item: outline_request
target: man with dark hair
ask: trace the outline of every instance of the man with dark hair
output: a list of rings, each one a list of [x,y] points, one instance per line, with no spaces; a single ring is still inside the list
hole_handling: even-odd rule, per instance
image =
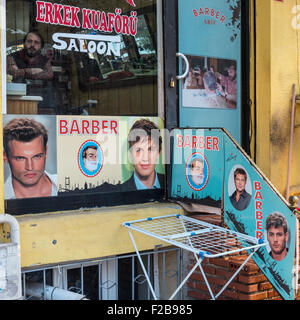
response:
[[[121,185],[121,189],[124,191],[137,190],[164,188],[164,174],[158,174],[155,169],[161,153],[162,145],[162,139],[160,135],[160,131],[154,123],[146,119],[142,119],[137,121],[136,121],[130,130],[128,137],[129,151],[130,159],[134,166],[134,172],[129,180],[128,180]]]
[[[5,199],[21,198],[40,197],[53,196],[57,195],[57,175],[51,175],[45,171],[46,160],[47,156],[47,150],[48,134],[46,128],[40,123],[32,119],[22,118],[19,119],[15,118],[5,125],[3,134],[4,152],[3,156],[5,162],[9,164],[10,168],[11,174],[6,181],[4,187]]]
[[[224,97],[229,101],[233,103],[237,103],[237,77],[236,68],[233,64],[228,67],[227,72],[227,76],[223,75],[220,73],[216,72],[216,77],[220,80],[220,84],[218,88],[222,95]]]
[[[217,85],[215,73],[212,71],[208,71],[204,73],[203,80],[205,91],[206,97],[207,97],[205,105],[203,105],[203,107],[222,108],[227,108],[227,105],[225,99],[217,94]]]
[[[32,79],[49,80],[53,79],[53,73],[50,60],[45,57],[41,55],[41,51],[44,45],[44,41],[41,35],[37,32],[32,31],[28,33],[24,38],[24,48],[20,51],[18,51],[9,56],[7,60],[8,64],[7,69],[8,74],[13,75],[13,81],[20,82],[24,82],[24,79]]]
[[[286,218],[281,214],[277,212],[274,212],[267,217],[266,223],[267,237],[271,250],[270,255],[274,260],[279,261],[283,260],[287,254],[288,250],[286,245],[288,240],[288,227]]]
[[[55,88],[53,81],[54,75],[52,68],[50,59],[42,55],[41,51],[44,45],[44,41],[42,37],[38,32],[32,31],[27,34],[24,38],[24,48],[20,51],[18,51],[8,56],[7,61],[7,73],[13,76],[13,82],[22,83],[27,83],[27,96],[40,96],[44,100],[38,103],[38,108],[51,108],[56,113],[58,105],[57,99],[59,93]]]
[[[234,208],[238,210],[245,210],[248,206],[250,202],[251,198],[251,196],[245,189],[246,184],[247,180],[247,174],[245,170],[241,168],[237,168],[234,173],[234,181],[236,190],[234,192],[230,197],[230,200]]]

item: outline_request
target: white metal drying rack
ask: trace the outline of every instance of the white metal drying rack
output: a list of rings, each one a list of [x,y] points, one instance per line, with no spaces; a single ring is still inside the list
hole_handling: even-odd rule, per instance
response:
[[[170,297],[169,300],[173,299],[198,266],[199,267],[212,298],[214,300],[222,293],[241,270],[248,261],[259,248],[268,244],[253,237],[191,218],[181,215],[174,215],[169,215],[152,218],[148,218],[122,223],[127,228],[138,258],[153,296],[156,301],[158,299],[155,293],[131,231],[132,230],[136,231],[163,241],[191,252],[194,254],[196,261],[195,265]],[[248,249],[249,255],[223,287],[216,295],[214,295],[208,282],[201,264],[204,258],[214,258],[240,252]]]

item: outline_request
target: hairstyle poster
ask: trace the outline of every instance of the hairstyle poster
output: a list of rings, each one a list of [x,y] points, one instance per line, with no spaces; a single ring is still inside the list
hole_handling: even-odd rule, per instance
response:
[[[294,300],[295,278],[294,269],[296,230],[297,226],[296,217],[290,209],[284,199],[275,190],[270,183],[249,159],[244,152],[235,145],[229,136],[224,135],[225,169],[224,198],[224,218],[226,223],[231,229],[257,238],[267,242],[267,246],[260,248],[253,257],[253,259],[276,289],[283,299],[288,300]]]
[[[58,192],[57,161],[56,153],[57,147],[56,122],[56,116],[30,115],[3,115],[3,137],[4,151],[3,155],[4,163],[4,199],[7,200],[21,198],[35,198],[53,196],[57,196]]]
[[[57,120],[58,134],[58,163],[60,163],[58,175],[60,192],[99,192],[132,191],[148,189],[164,189],[164,169],[162,165],[158,165],[161,159],[163,141],[161,136],[163,132],[162,122],[159,118],[118,117],[85,117],[59,116]]]
[[[222,204],[223,178],[223,158],[224,154],[223,147],[223,134],[221,130],[197,129],[174,129],[173,157],[172,162],[172,179],[171,198],[181,201],[187,201],[220,208]]]
[[[179,94],[179,126],[195,128],[225,128],[240,144],[241,136],[241,121],[242,73],[241,29],[244,22],[241,18],[242,5],[243,1],[239,0],[178,0],[178,12],[182,13],[178,16],[178,52],[182,55],[178,58]]]
[[[164,133],[162,120],[158,118],[85,116],[4,115],[4,173],[5,183],[4,188],[5,200],[49,197],[69,195],[133,191],[149,189],[164,189],[165,181],[163,153]]]

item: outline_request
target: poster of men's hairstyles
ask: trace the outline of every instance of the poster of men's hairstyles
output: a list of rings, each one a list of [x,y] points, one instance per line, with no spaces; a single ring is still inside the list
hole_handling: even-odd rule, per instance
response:
[[[56,135],[56,116],[24,115],[4,115],[3,119],[4,169],[4,199],[33,198],[57,196],[58,190],[57,186]]]
[[[69,195],[103,193],[159,189],[164,189],[165,181],[163,158],[163,121],[156,117],[142,118],[136,117],[66,116],[22,115],[4,115],[3,125],[4,129],[4,171],[5,183],[4,188],[5,200],[32,198],[39,198]]]
[[[258,242],[265,244],[253,255],[253,259],[284,300],[295,300],[295,255],[298,249],[295,244],[297,223],[296,218],[286,202],[257,167],[233,139],[222,129],[188,129],[178,128],[173,131],[173,151],[171,167],[172,168],[171,185],[169,196],[172,200],[179,201],[185,204],[197,204],[198,209],[207,212],[208,207],[216,213],[219,207],[224,213],[224,221],[226,226],[233,230],[256,238]]]
[[[223,152],[222,131],[212,131],[205,129],[175,129],[173,133],[174,139],[172,161],[172,185],[170,197],[178,201],[184,201],[221,208],[222,202],[223,178],[224,165],[222,160],[224,151]]]
[[[298,248],[296,248],[296,230],[297,224],[295,215],[290,209],[286,202],[262,173],[243,151],[229,136],[224,135],[224,161],[225,165],[224,184],[224,219],[227,225],[233,230],[256,237],[260,241],[264,241],[267,245],[259,249],[257,253],[253,257],[253,259],[283,299],[290,300],[295,299],[295,286],[294,259]]]

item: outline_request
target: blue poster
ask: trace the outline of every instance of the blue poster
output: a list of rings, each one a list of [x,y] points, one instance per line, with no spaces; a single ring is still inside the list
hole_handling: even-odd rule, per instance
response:
[[[225,223],[231,230],[254,237],[268,245],[261,247],[253,256],[253,259],[284,300],[293,300],[295,296],[295,285],[294,262],[296,250],[297,224],[296,217],[289,207],[287,203],[234,140],[222,129],[175,129],[174,134],[172,168],[172,183],[170,193],[172,199],[183,202],[202,204],[223,209]]]
[[[179,52],[186,57],[185,62],[180,58],[179,63],[179,74],[184,76],[179,83],[179,99],[180,103],[179,118],[180,127],[195,127],[226,128],[235,139],[240,143],[241,107],[240,101],[241,97],[241,0],[178,0],[179,14],[178,20],[179,36]]]
[[[223,135],[221,130],[197,129],[176,129],[174,132],[174,146],[172,170],[172,184],[171,197],[182,201],[186,200],[201,204],[209,205],[220,208],[222,203],[223,177],[223,153]]]
[[[276,191],[262,174],[234,142],[226,135],[224,135],[225,168],[224,191],[224,220],[230,229],[255,237],[268,243],[268,245],[259,249],[257,253],[253,256],[253,259],[284,300],[294,300],[294,273],[293,275],[295,252],[296,226],[296,217],[282,197]]]

